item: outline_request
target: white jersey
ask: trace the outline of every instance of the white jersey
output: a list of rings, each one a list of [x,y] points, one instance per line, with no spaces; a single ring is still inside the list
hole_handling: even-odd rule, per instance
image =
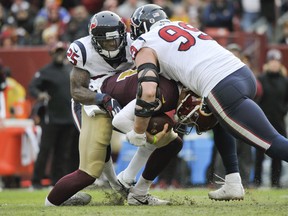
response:
[[[106,62],[100,54],[96,51],[91,42],[91,37],[90,35],[79,39],[73,42],[70,46],[67,52],[67,57],[70,62],[76,67],[86,70],[90,73],[91,78],[103,76],[103,75],[110,76],[114,75],[117,71],[123,71],[129,69],[133,65],[131,57],[129,53],[128,46],[126,48],[126,56],[127,62],[122,63],[116,68],[114,68]],[[127,40],[131,37],[127,36]]]
[[[157,55],[160,68],[160,74],[168,79],[172,79],[181,83],[200,96],[206,97],[216,84],[220,82],[224,78],[238,69],[244,66],[244,63],[242,62],[230,52],[220,45],[208,35],[189,25],[182,22],[169,22],[162,25],[154,27],[148,32],[142,35],[132,43],[130,50],[133,59],[142,47],[148,47],[153,49]]]

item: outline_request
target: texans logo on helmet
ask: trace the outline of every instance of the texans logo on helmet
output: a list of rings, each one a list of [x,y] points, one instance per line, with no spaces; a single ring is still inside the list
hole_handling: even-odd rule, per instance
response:
[[[97,27],[97,21],[96,19],[94,23],[91,23],[90,28],[89,32],[90,31],[91,33],[93,29]]]

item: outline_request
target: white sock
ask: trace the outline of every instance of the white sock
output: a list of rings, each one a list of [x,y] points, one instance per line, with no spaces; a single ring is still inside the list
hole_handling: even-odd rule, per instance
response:
[[[118,182],[116,174],[114,167],[114,166],[111,156],[109,160],[109,161],[104,164],[103,173],[109,182],[111,186],[113,186],[114,189],[120,189],[121,187]]]
[[[153,181],[148,180],[144,179],[142,175],[141,175],[135,186],[131,189],[131,192],[136,194],[139,195],[144,195],[148,194],[148,192],[150,188],[151,184],[152,186]]]
[[[45,202],[45,206],[57,206],[53,204],[48,200],[48,199],[46,196]]]
[[[146,163],[148,159],[148,158],[151,154],[156,148],[150,144],[146,146],[140,147],[139,147],[131,160],[127,167],[123,172],[123,177],[127,182],[134,181],[134,180],[136,177],[136,176],[140,170]]]
[[[241,183],[241,178],[239,173],[238,172],[236,173],[231,173],[225,176],[225,182],[234,183]]]

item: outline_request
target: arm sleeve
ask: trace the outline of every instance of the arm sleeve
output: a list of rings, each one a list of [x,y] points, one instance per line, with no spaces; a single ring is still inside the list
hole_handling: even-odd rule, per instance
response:
[[[136,99],[134,99],[124,107],[123,108],[120,112],[115,115],[112,122],[112,125],[119,130],[124,133],[127,133],[133,129],[134,125],[134,113],[136,101]]]

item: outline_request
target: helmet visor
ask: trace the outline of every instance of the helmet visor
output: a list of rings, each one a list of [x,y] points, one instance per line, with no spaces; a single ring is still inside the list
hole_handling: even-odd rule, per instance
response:
[[[121,39],[119,38],[114,38],[116,39],[111,39],[99,40],[97,41],[103,50],[112,51],[114,51],[118,49],[121,43]]]
[[[98,43],[98,44],[103,50],[110,51],[114,51],[118,49],[121,44],[123,37],[123,35],[120,35],[118,31],[115,31],[111,32],[105,32],[104,35],[97,35],[93,36],[93,38],[94,42]]]

